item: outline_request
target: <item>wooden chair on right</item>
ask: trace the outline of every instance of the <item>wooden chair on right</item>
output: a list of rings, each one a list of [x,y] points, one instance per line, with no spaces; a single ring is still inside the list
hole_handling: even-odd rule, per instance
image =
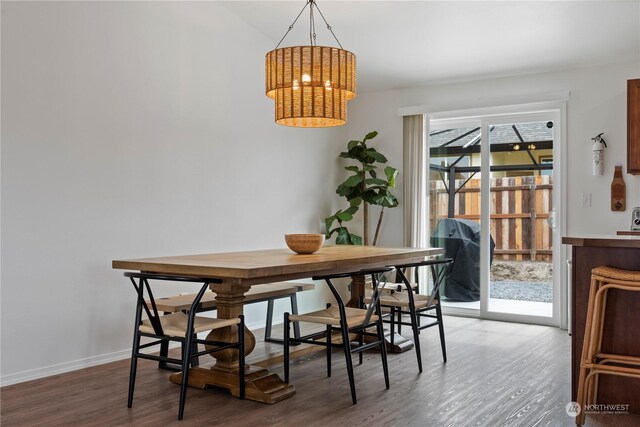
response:
[[[632,292],[640,292],[640,271],[623,270],[604,266],[592,269],[591,282],[580,369],[577,398],[580,410],[576,418],[576,425],[583,425],[585,421],[585,407],[596,403],[598,392],[598,377],[603,374],[636,378],[640,378],[640,355],[627,355],[606,353],[602,352],[602,346],[608,290]]]
[[[407,325],[412,327],[414,345],[420,374],[423,370],[422,365],[420,339],[420,331],[438,325],[444,364],[447,360],[445,338],[439,290],[441,285],[452,265],[454,259],[448,258],[427,260],[415,263],[401,264],[393,267],[397,270],[397,275],[402,282],[396,291],[387,289],[380,297],[380,303],[382,307],[386,307],[391,311],[388,319],[383,318],[384,322],[390,324],[391,345],[394,345],[395,326],[398,325],[398,333],[401,333],[401,325]],[[418,269],[422,267],[429,267],[432,276],[433,287],[429,295],[419,294],[419,276]],[[414,269],[414,282],[410,281],[407,276],[407,271],[410,267]],[[432,320],[422,325],[421,318],[425,317]],[[409,315],[409,322],[403,320],[403,315]]]
[[[345,356],[353,405],[357,403],[352,354],[359,353],[359,365],[363,362],[362,352],[372,348],[379,348],[386,388],[389,389],[389,379],[384,332],[380,314],[380,305],[378,299],[378,277],[381,273],[390,272],[392,268],[381,268],[356,272],[312,277],[316,280],[321,280],[325,281],[337,302],[335,306],[327,305],[326,309],[299,315],[285,313],[284,344],[284,366],[285,382],[289,383],[289,346],[301,343],[320,345],[326,347],[327,371],[327,376],[331,377],[331,357],[332,347],[339,347],[343,349]],[[373,284],[373,294],[369,306],[365,309],[346,307],[332,280],[339,278],[347,278],[355,275],[364,276],[370,276]],[[295,323],[304,322],[325,326],[322,331],[298,337],[290,337],[290,324]],[[342,340],[341,344],[332,342],[333,332],[339,332]],[[365,337],[371,338],[369,342],[365,342]]]

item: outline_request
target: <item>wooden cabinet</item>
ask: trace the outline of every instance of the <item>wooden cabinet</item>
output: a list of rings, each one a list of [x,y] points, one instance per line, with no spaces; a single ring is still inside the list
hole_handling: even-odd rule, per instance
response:
[[[627,168],[628,173],[636,175],[640,175],[640,79],[628,80],[627,95],[627,113],[628,115],[627,120],[628,126],[627,135],[628,139],[627,152],[628,161]]]
[[[627,270],[640,270],[640,238],[627,236],[605,237],[591,236],[587,237],[563,237],[562,243],[572,245],[572,284],[571,310],[572,334],[571,338],[572,366],[572,400],[576,401],[581,356],[584,337],[592,268],[604,265]],[[617,353],[631,355],[640,355],[640,328],[637,327],[640,310],[640,295],[636,292],[613,292],[608,293],[602,348],[604,353]],[[598,381],[598,403],[614,403],[623,402],[629,405],[629,413],[640,414],[640,383],[639,379],[607,375],[601,375]]]

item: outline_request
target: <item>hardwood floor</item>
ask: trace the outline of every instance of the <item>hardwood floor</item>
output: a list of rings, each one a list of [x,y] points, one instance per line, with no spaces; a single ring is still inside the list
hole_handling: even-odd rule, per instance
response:
[[[367,353],[362,366],[355,365],[358,405],[352,406],[343,355],[336,350],[333,359],[333,377],[325,378],[325,357],[309,356],[293,362],[291,368],[291,380],[298,392],[290,399],[271,405],[233,398],[225,391],[214,389],[188,389],[184,421],[177,422],[178,395],[179,387],[168,380],[169,371],[158,370],[153,362],[140,361],[133,409],[126,408],[129,361],[127,360],[1,388],[1,426],[73,425],[78,426],[163,425],[170,424],[185,426],[210,425],[239,426],[261,425],[270,426],[552,426],[573,426],[573,420],[564,412],[570,394],[569,353],[570,340],[566,332],[553,328],[451,317],[445,317],[449,362],[443,365],[436,330],[422,332],[424,372],[418,375],[414,351],[389,356],[391,389],[385,390],[378,352]],[[639,426],[640,416],[611,415],[587,418],[587,426]],[[277,366],[272,370],[281,374],[282,368]]]

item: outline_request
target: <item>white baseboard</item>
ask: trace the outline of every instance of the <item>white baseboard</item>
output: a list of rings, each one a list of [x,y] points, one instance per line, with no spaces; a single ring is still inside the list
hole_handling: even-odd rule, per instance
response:
[[[129,358],[131,355],[131,349],[126,349],[120,351],[86,358],[49,366],[34,369],[6,375],[0,377],[0,387],[3,387],[24,382],[64,373],[95,366],[113,362]],[[255,330],[266,327],[263,322],[246,326],[251,330]],[[180,345],[177,343],[171,343],[170,348]],[[279,323],[274,322],[274,326]]]
[[[59,374],[108,363],[124,359],[129,358],[132,350],[128,350],[123,350],[111,353],[63,363],[7,375],[0,377],[0,386],[2,387],[23,382]]]

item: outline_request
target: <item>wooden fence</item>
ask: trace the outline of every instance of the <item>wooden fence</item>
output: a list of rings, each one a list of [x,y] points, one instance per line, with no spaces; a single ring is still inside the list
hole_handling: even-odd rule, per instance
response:
[[[547,222],[552,206],[552,177],[541,175],[537,176],[509,177],[491,179],[491,211],[490,220],[491,234],[495,243],[494,259],[552,261],[552,231]],[[455,194],[455,218],[466,219],[480,222],[480,179],[472,179]],[[448,195],[444,182],[433,180],[430,185],[430,206],[431,230],[435,229],[438,219],[447,218],[448,208]],[[463,184],[465,180],[456,180],[456,188]]]

